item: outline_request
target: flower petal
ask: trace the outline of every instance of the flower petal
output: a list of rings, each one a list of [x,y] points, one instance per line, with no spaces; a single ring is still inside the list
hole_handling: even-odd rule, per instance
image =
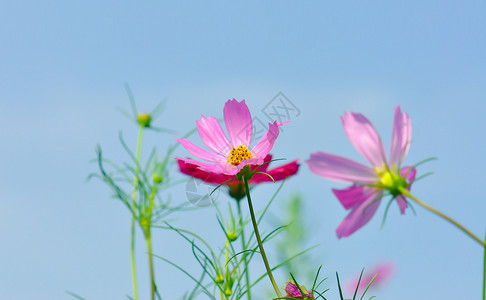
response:
[[[266,171],[262,170],[264,168],[262,167],[257,170],[257,172],[264,172],[270,175],[276,181],[283,180],[290,176],[295,175],[298,171],[299,167],[298,160],[294,161]],[[250,183],[269,182],[273,180],[270,177],[264,174],[255,174],[249,182]]]
[[[228,175],[221,173],[212,172],[205,170],[215,166],[210,166],[210,164],[206,164],[208,166],[201,168],[201,164],[205,164],[205,163],[198,162],[198,164],[192,162],[195,161],[188,159],[176,158],[179,166],[180,171],[184,174],[200,179],[205,182],[218,185],[230,179],[234,178],[234,176]]]
[[[265,135],[261,138],[259,142],[255,145],[251,151],[252,155],[258,157],[265,158],[266,156],[271,150],[279,134],[279,126],[288,123],[286,122],[279,122],[275,121],[274,123],[269,123],[269,128]]]
[[[386,156],[381,138],[369,120],[361,114],[352,112],[350,113],[345,113],[345,115],[341,117],[343,127],[349,139],[358,152],[374,166],[383,167],[383,164],[386,163]]]
[[[365,190],[365,194],[363,195],[366,199],[361,203],[354,206],[351,211],[347,216],[340,224],[336,230],[337,238],[346,237],[350,235],[365,225],[372,218],[380,204],[382,195],[382,191],[378,191],[374,189],[369,188]]]
[[[177,141],[181,143],[184,147],[187,150],[192,154],[201,159],[211,162],[225,162],[227,158],[217,154],[208,151],[203,149],[186,139],[178,138]]]
[[[366,200],[366,198],[364,194],[364,186],[354,185],[344,189],[338,190],[340,189],[332,189],[333,192],[345,209],[349,209],[358,204]]]
[[[237,147],[242,144],[249,148],[252,138],[253,128],[251,115],[249,110],[244,99],[240,102],[234,99],[226,101],[223,111],[224,119],[227,131],[231,141],[233,147]]]
[[[371,184],[378,181],[376,173],[374,170],[364,165],[344,157],[339,156],[322,152],[314,152],[308,160],[304,161],[309,165],[310,170],[316,174],[328,179],[340,182]]]
[[[411,122],[407,114],[401,112],[400,106],[397,106],[395,110],[394,121],[393,125],[391,145],[390,156],[389,160],[391,168],[399,167],[402,162],[406,156],[408,152],[410,146],[412,129],[411,126]]]
[[[200,170],[211,173],[230,175],[235,175],[239,172],[238,167],[224,162],[220,163],[207,163],[187,158],[184,158],[176,157],[177,161],[181,160],[185,162],[185,163],[189,163],[194,165],[198,167]]]
[[[209,148],[214,152],[223,156],[228,156],[231,148],[230,143],[223,130],[219,122],[215,117],[211,116],[205,117],[201,115],[201,120],[196,121],[198,132],[201,138],[208,148]]]

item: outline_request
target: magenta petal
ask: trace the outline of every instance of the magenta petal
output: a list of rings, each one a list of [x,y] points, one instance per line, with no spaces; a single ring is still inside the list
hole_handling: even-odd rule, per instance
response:
[[[340,189],[332,189],[333,192],[345,209],[349,209],[358,204],[366,200],[366,196],[364,193],[364,186],[353,185],[349,187],[344,189],[338,190]]]
[[[206,171],[200,168],[201,165],[196,164],[192,163],[185,159],[177,158],[178,163],[180,171],[184,174],[200,179],[205,182],[213,184],[221,184],[231,179],[235,176],[227,175],[222,173],[218,173]]]
[[[399,167],[402,162],[406,156],[408,152],[410,145],[412,129],[411,126],[411,122],[407,114],[401,112],[400,106],[397,106],[395,110],[394,121],[393,125],[391,145],[390,156],[390,168]]]
[[[386,163],[386,156],[381,138],[369,120],[361,114],[350,112],[352,113],[345,113],[345,115],[341,117],[343,127],[349,139],[358,152],[374,166],[383,167],[383,164]]]
[[[236,147],[243,144],[247,147],[249,147],[252,138],[253,128],[251,115],[249,110],[244,99],[240,102],[234,99],[226,101],[223,111],[224,119],[227,131],[233,146]]]
[[[400,195],[396,197],[396,199],[397,203],[400,209],[401,214],[404,214],[406,209],[408,206],[407,201],[406,201],[404,196]]]
[[[364,165],[349,159],[339,156],[322,152],[314,152],[309,159],[305,161],[309,166],[310,170],[316,174],[325,178],[341,182],[371,184],[377,182],[377,176],[374,170]]]
[[[269,128],[265,135],[261,138],[259,142],[255,145],[251,151],[252,155],[255,156],[263,158],[270,152],[279,134],[279,126],[286,123],[287,122],[281,123],[276,121],[273,123],[269,123]]]
[[[207,172],[219,174],[234,175],[236,175],[239,171],[237,167],[231,164],[223,163],[207,163],[187,158],[183,158],[177,157],[176,158],[178,161],[182,161],[186,163],[192,164],[196,166],[201,170]]]
[[[189,141],[190,140],[178,138],[177,141],[181,143],[184,147],[187,150],[192,154],[201,159],[211,162],[224,162],[227,160],[226,157],[219,155],[213,153],[203,149]]]
[[[416,169],[411,167],[412,166],[404,166],[400,171],[401,176],[405,176],[406,174],[406,178],[407,182],[413,182],[413,180],[415,180],[416,173]],[[406,189],[410,190],[410,186]],[[412,168],[410,171],[408,170],[411,168]]]
[[[369,190],[365,192],[366,200],[352,208],[352,210],[340,224],[336,230],[337,238],[346,237],[350,235],[365,225],[372,218],[380,204],[382,195],[382,191],[377,191],[373,189],[366,189]]]
[[[209,148],[214,152],[223,156],[228,156],[230,148],[231,148],[230,143],[219,123],[219,122],[215,117],[211,116],[207,117],[201,116],[201,120],[196,121],[198,132],[202,140],[206,145]]]
[[[295,175],[298,171],[299,167],[298,160],[269,170],[263,171],[263,167],[258,169],[257,172],[264,172],[272,176],[273,180],[267,175],[258,173],[254,175],[250,181],[250,183],[269,182],[274,180],[279,181],[285,179],[290,176]]]

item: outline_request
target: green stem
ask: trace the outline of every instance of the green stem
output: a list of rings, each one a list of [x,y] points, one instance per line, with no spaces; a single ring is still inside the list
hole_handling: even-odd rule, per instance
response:
[[[154,300],[155,300],[155,292],[156,288],[154,278],[153,258],[152,254],[151,239],[150,228],[148,228],[148,232],[146,234],[146,239],[148,252],[149,260],[150,273],[151,285],[151,299]]]
[[[483,282],[482,299],[485,300],[486,300],[486,245],[484,248],[483,269]],[[485,237],[485,243],[486,241],[486,235]]]
[[[134,207],[137,207],[137,198],[139,179],[139,168],[141,152],[142,143],[143,135],[143,126],[140,126],[137,141],[136,155],[135,162],[135,173],[133,186],[132,199],[132,203]],[[135,257],[135,223],[136,215],[133,214],[131,224],[131,258],[132,280],[134,296],[134,300],[138,300],[137,278],[136,274]]]
[[[240,200],[237,200],[237,205],[239,217],[239,223],[241,231],[242,249],[243,251],[246,250],[246,241],[244,233],[243,222],[243,217],[241,207]],[[251,300],[250,287],[250,280],[249,273],[247,256],[247,252],[246,251],[243,255],[243,261],[245,265],[246,275],[245,273],[245,278],[247,289],[247,300]]]
[[[253,227],[260,251],[265,267],[267,271],[267,274],[269,278],[278,297],[278,298],[282,298],[282,296],[276,283],[270,268],[264,249],[260,236],[258,229],[256,220],[251,199],[248,181],[245,176],[243,176],[243,180],[245,185],[246,194],[248,202]]]
[[[145,237],[147,245],[149,262],[150,273],[151,287],[151,300],[155,300],[155,296],[156,288],[154,275],[153,258],[152,254],[151,237],[151,223],[152,211],[154,204],[154,200],[157,189],[156,183],[151,191],[150,198],[150,203],[148,209],[148,214],[143,216],[144,220],[147,220],[143,224],[143,229],[145,233]]]
[[[137,281],[136,271],[135,264],[135,218],[136,217],[132,216],[131,225],[131,253],[130,258],[131,256],[131,262],[132,280],[134,296],[134,300],[138,300]]]
[[[400,192],[405,195],[412,199],[417,203],[426,209],[432,212],[441,217],[461,230],[470,237],[474,240],[476,241],[484,247],[486,247],[486,243],[484,242],[471,232],[463,226],[456,221],[424,202],[420,200],[411,194],[408,190],[404,188],[400,188]]]

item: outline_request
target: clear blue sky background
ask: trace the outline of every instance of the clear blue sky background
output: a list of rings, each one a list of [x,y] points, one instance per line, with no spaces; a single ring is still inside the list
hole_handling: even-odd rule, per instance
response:
[[[84,181],[90,172],[96,171],[94,145],[101,143],[107,156],[119,162],[128,159],[117,141],[118,130],[122,130],[129,144],[134,145],[137,131],[115,108],[129,106],[123,83],[130,83],[140,108],[148,111],[164,98],[168,108],[155,125],[172,128],[182,133],[192,128],[201,114],[221,116],[224,102],[229,98],[246,99],[253,114],[263,118],[262,109],[280,90],[302,111],[285,128],[272,152],[279,157],[306,159],[312,151],[323,150],[362,160],[345,137],[338,117],[348,110],[364,113],[374,123],[389,148],[393,110],[398,103],[412,117],[413,141],[406,163],[412,164],[433,155],[440,159],[419,168],[419,174],[434,170],[435,174],[413,186],[414,194],[449,214],[482,237],[486,228],[485,174],[486,42],[485,1],[352,1],[309,3],[290,1],[266,2],[180,1],[172,3],[156,1],[131,2],[127,1],[4,1],[0,3],[0,299],[73,299],[63,291],[70,290],[90,299],[122,299],[131,292],[129,256],[129,214],[100,181]],[[346,213],[329,189],[344,186],[318,178],[303,165],[298,175],[287,182],[271,213],[277,215],[286,196],[299,191],[305,200],[312,241],[321,245],[314,253],[317,265],[324,264],[330,298],[336,299],[335,270],[345,278],[383,259],[396,261],[397,275],[381,290],[375,292],[379,299],[480,299],[482,248],[457,230],[419,207],[402,217],[393,205],[384,230],[379,229],[384,206],[367,226],[349,238],[337,240],[334,230]],[[155,232],[154,251],[196,271],[188,246],[171,232]],[[173,216],[175,223],[199,231],[215,244],[221,241],[212,208]],[[165,299],[176,299],[192,284],[183,274],[160,261],[156,261],[157,282]],[[143,243],[139,243],[140,289],[145,300],[149,295]],[[146,134],[147,148],[155,146],[162,150],[174,141],[174,135]],[[258,208],[277,187],[271,183],[254,190]],[[183,187],[173,189],[173,198],[184,201]],[[277,273],[277,280],[283,283],[288,275]],[[188,155],[180,148],[177,155]]]

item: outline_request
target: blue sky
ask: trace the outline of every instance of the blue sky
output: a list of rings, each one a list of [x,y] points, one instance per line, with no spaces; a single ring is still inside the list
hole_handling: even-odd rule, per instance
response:
[[[183,133],[192,128],[201,114],[220,117],[226,99],[246,99],[252,114],[263,118],[262,108],[281,91],[302,111],[284,129],[273,151],[275,156],[304,160],[315,150],[327,151],[363,161],[346,138],[338,116],[351,110],[365,114],[379,130],[388,150],[394,106],[399,104],[412,118],[413,141],[406,163],[412,164],[433,155],[440,159],[419,169],[419,174],[434,170],[435,174],[413,186],[415,195],[456,218],[478,235],[484,235],[486,202],[483,194],[485,160],[486,36],[486,2],[429,1],[387,2],[372,1],[301,3],[291,1],[265,2],[179,1],[113,2],[19,1],[0,3],[0,167],[0,237],[0,299],[73,299],[63,291],[70,290],[91,299],[121,299],[131,291],[129,256],[129,215],[124,206],[111,198],[108,189],[100,182],[85,180],[97,167],[92,162],[95,144],[100,143],[108,156],[117,161],[128,160],[118,142],[117,135],[121,129],[128,142],[135,145],[136,129],[115,107],[130,107],[123,84],[129,82],[140,109],[149,110],[165,98],[168,107],[155,124]],[[343,186],[313,175],[304,164],[298,176],[286,182],[281,200],[298,191],[305,199],[312,241],[321,245],[314,253],[331,279],[337,270],[344,278],[383,259],[396,261],[397,273],[387,286],[375,293],[379,299],[478,299],[481,292],[481,248],[457,230],[419,207],[402,217],[393,205],[384,230],[379,230],[383,206],[368,225],[349,238],[338,240],[333,232],[346,213],[331,193],[331,188]],[[177,299],[190,283],[187,277],[159,261],[156,266],[158,283],[167,299]],[[196,270],[187,258],[186,245],[172,233],[155,232],[154,251]],[[208,235],[216,228],[215,210],[207,209],[173,216],[173,221]],[[173,135],[148,133],[146,149],[155,146],[162,150],[175,141]],[[277,187],[269,184],[257,188],[254,196],[260,208]],[[139,255],[142,290],[147,280],[142,242]],[[184,199],[182,186],[173,190],[173,196]],[[335,297],[335,281],[329,279],[330,295]],[[273,214],[279,215],[281,203],[275,202]],[[277,274],[277,280],[285,281],[287,274]],[[177,155],[188,155],[180,148]]]

